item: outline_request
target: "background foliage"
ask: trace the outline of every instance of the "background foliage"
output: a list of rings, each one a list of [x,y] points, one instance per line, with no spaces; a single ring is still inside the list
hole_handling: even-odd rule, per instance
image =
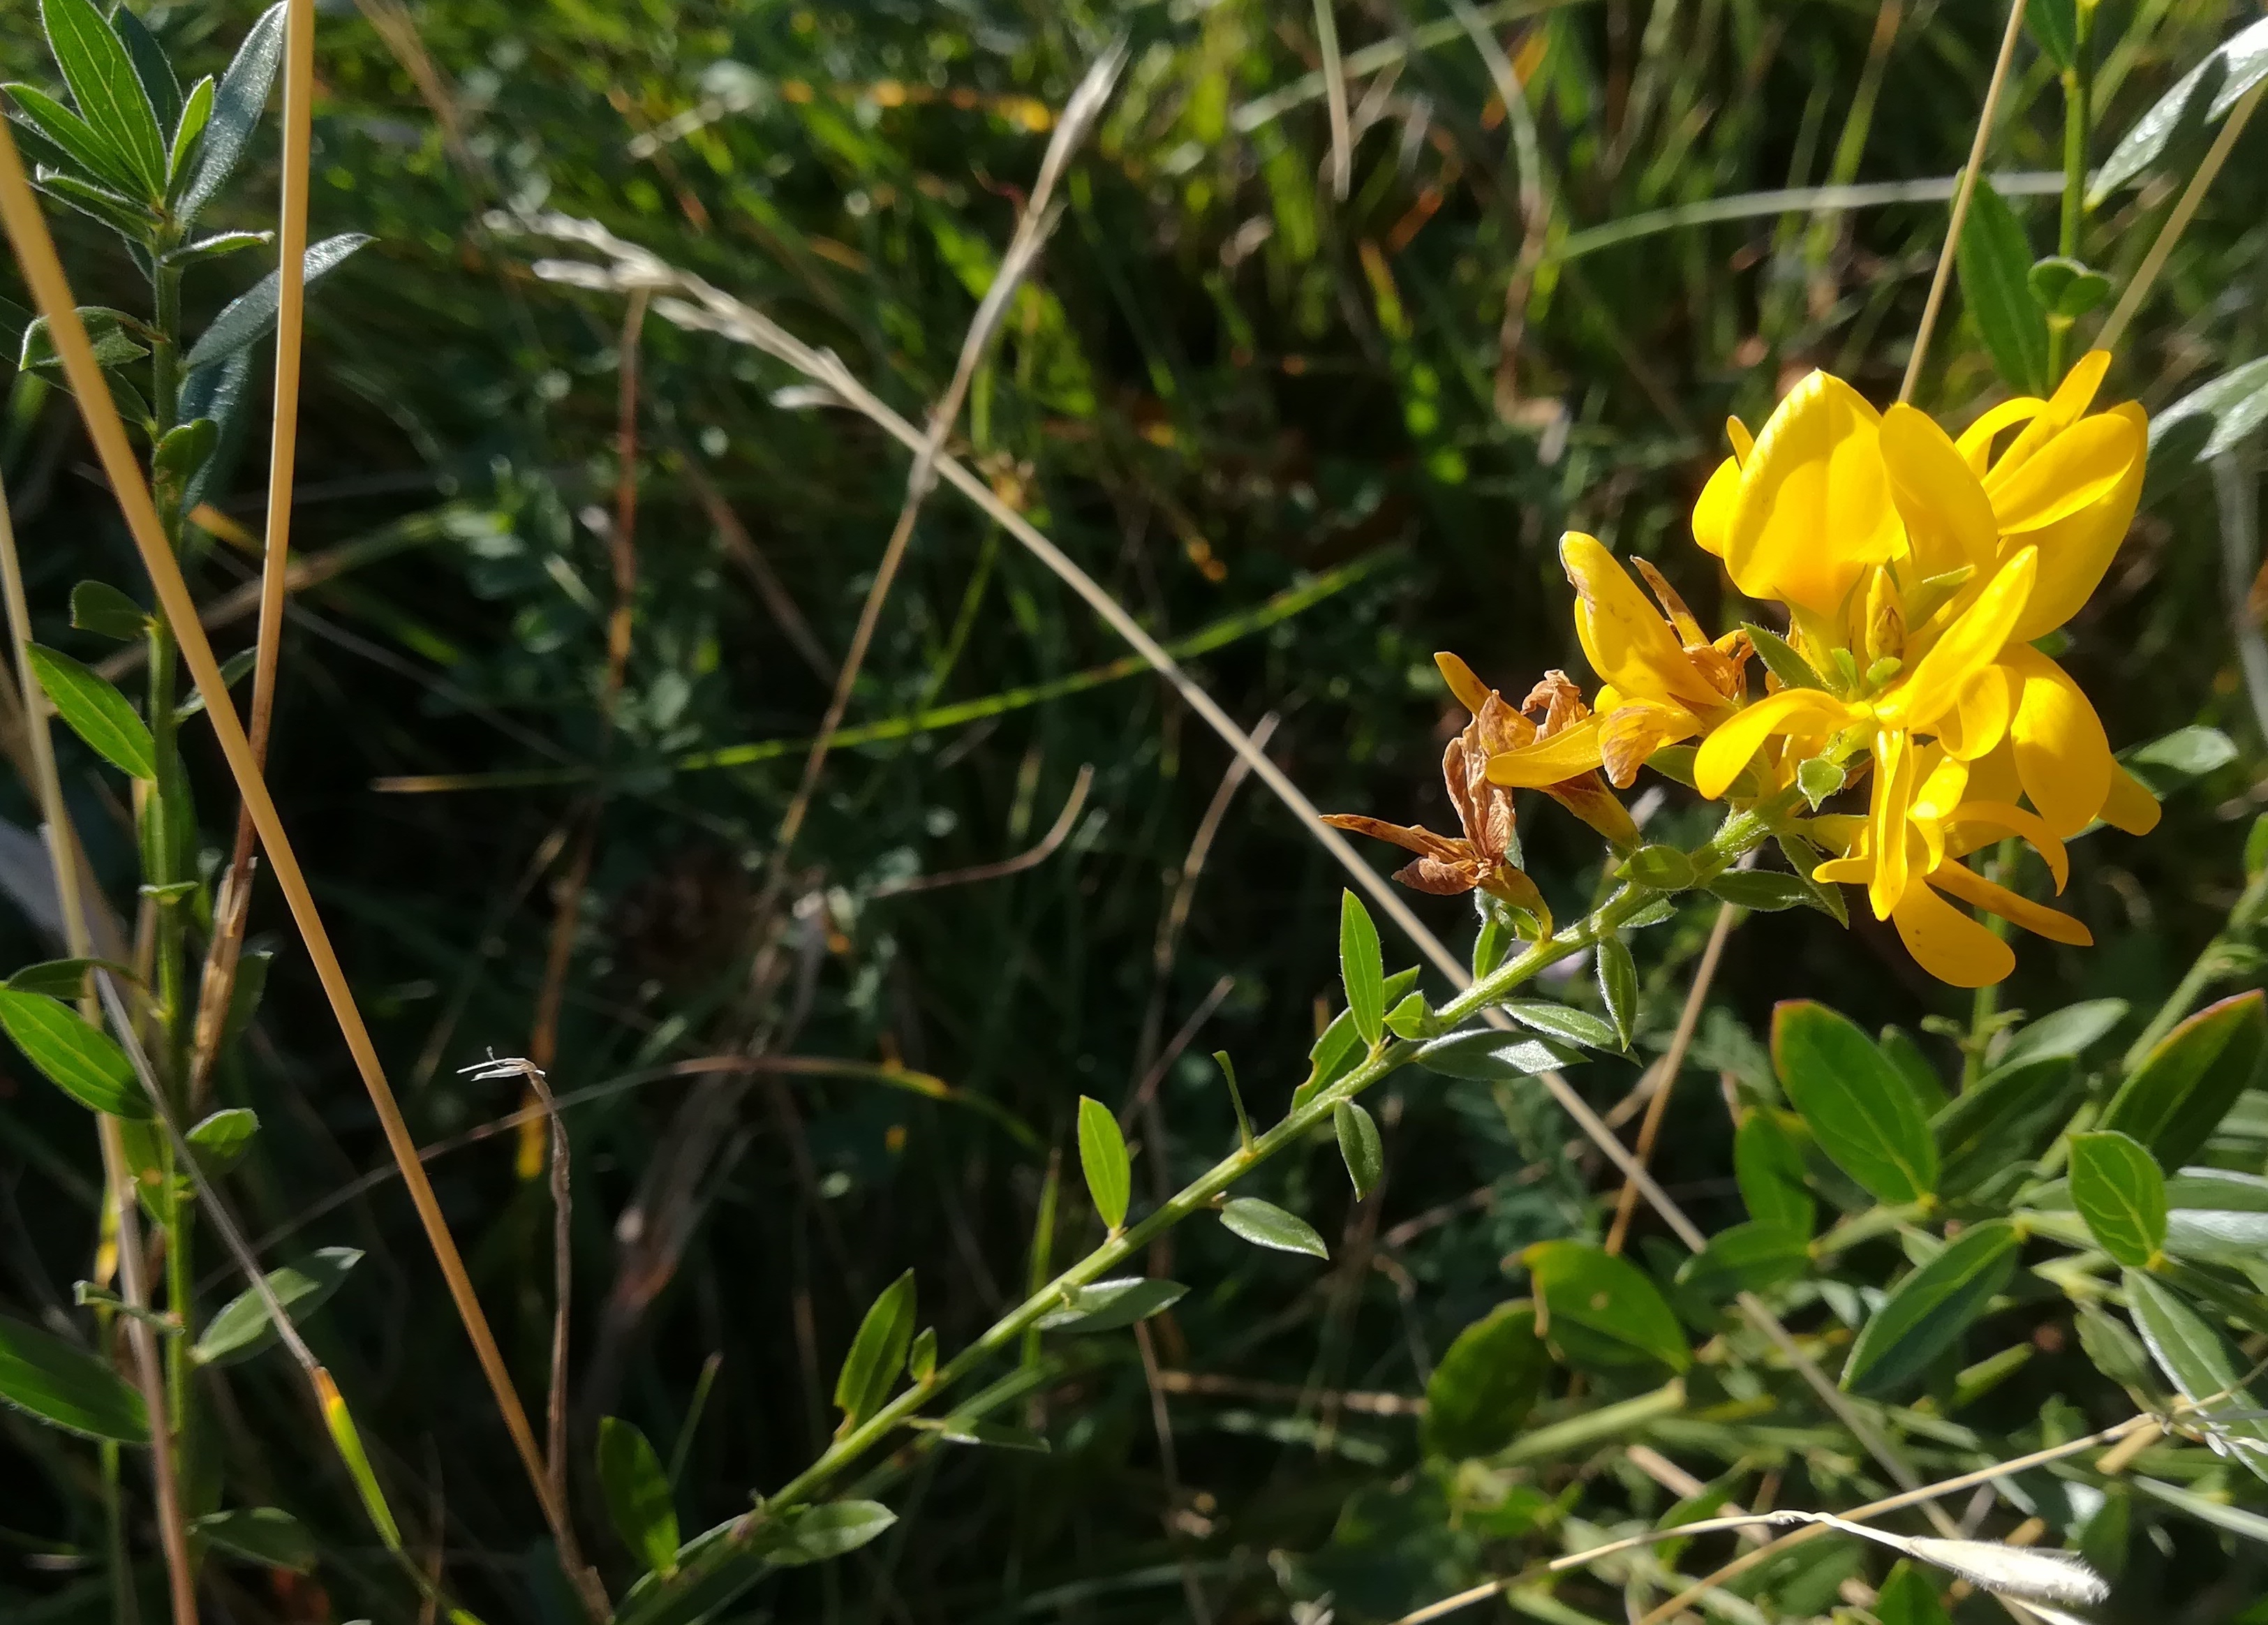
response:
[[[314,236],[369,232],[372,246],[315,285],[294,540],[325,577],[297,599],[276,746],[286,820],[304,845],[421,1142],[453,1142],[519,1104],[456,1075],[489,1051],[549,1055],[575,1145],[575,1411],[635,1422],[674,1471],[683,1527],[706,1528],[800,1469],[832,1428],[832,1376],[867,1304],[909,1267],[948,1349],[1021,1296],[1043,1192],[1085,1093],[1136,1114],[1138,1205],[1210,1164],[1235,1123],[1207,1052],[1226,1048],[1271,1120],[1336,1005],[1338,879],[1303,833],[1049,575],[945,495],[925,508],[848,719],[884,735],[832,754],[790,885],[755,908],[783,812],[902,493],[904,460],[753,353],[535,282],[526,245],[482,225],[506,203],[602,220],[836,353],[909,417],[942,390],[1045,140],[1050,109],[1117,29],[1131,37],[1117,97],[1066,184],[1068,208],[964,418],[966,456],[1165,640],[1226,633],[1197,663],[1206,686],[1324,806],[1447,823],[1435,757],[1454,717],[1428,657],[1438,647],[1517,695],[1545,666],[1578,664],[1553,548],[1570,526],[1652,555],[1712,627],[1742,617],[1682,543],[1729,411],[1753,423],[1813,364],[1887,398],[1943,233],[1942,202],[1796,208],[1698,224],[1675,211],[1811,186],[1949,176],[1965,156],[1999,26],[1997,7],[1820,0],[1497,4],[1474,22],[1523,79],[1538,165],[1458,10],[1395,0],[1339,9],[1347,50],[1397,64],[1355,81],[1351,185],[1336,201],[1313,22],[1302,7],[489,4],[326,8],[318,48]],[[1384,1188],[1359,1206],[1320,1143],[1272,1166],[1256,1193],[1306,1215],[1331,1263],[1253,1250],[1209,1219],[1152,1261],[1195,1288],[1169,1320],[1091,1348],[1027,1407],[1048,1454],[932,1452],[889,1495],[901,1522],[857,1557],[776,1580],[744,1607],[850,1619],[1279,1617],[1294,1604],[1384,1620],[1507,1567],[1570,1518],[1659,1518],[1681,1496],[1631,1462],[1638,1443],[1753,1503],[1835,1506],[1878,1484],[1785,1372],[1572,1355],[1535,1422],[1627,1420],[1498,1453],[1413,1414],[1460,1333],[1543,1271],[1526,1250],[1597,1238],[1615,1183],[1539,1095],[1399,1073],[1372,1106],[1385,1132]],[[415,1544],[445,1550],[453,1581],[489,1618],[569,1619],[571,1606],[286,923],[265,898],[254,919],[284,946],[245,1063],[221,1092],[263,1127],[235,1187],[268,1252],[365,1254],[310,1335],[357,1408]],[[2232,637],[2250,574],[2225,558],[2213,482],[2169,467],[2068,656],[2122,747],[2199,725],[2159,754],[2167,819],[2149,840],[2080,842],[2067,905],[2095,930],[2091,951],[2028,942],[2001,1011],[2126,1001],[2083,1051],[2098,1104],[2121,1052],[2216,936],[2263,857],[2245,855],[2263,745]],[[1733,938],[1656,1158],[1662,1180],[1714,1232],[1748,1217],[1726,1104],[1783,1101],[1764,1043],[1775,1001],[1817,998],[1955,1086],[1984,1060],[1967,999],[1918,981],[1893,940],[1802,911],[1745,924]],[[2132,1413],[2088,1321],[2029,1273],[1969,1339],[1905,1389],[1897,1421],[1931,1477]],[[2036,1475],[1992,1527],[2035,1514],[2103,1561],[2121,1617],[2236,1618],[2258,1590],[2261,1485],[2220,1455],[2170,1445],[2153,1480],[2235,1504],[2217,1526],[2193,1508]],[[315,1531],[317,1577],[231,1569],[232,1618],[408,1617],[281,1360],[232,1368],[212,1406],[230,1482]],[[2126,344],[2114,386],[2156,409],[2259,352],[2263,136],[2249,135]],[[111,650],[66,624],[70,584],[140,581],[66,398],[18,390],[4,468],[43,640],[94,660]],[[84,1117],[26,1073],[10,1078],[2,1297],[57,1321],[86,1268],[99,1184]],[[550,1329],[548,1195],[504,1133],[432,1165],[526,1392],[539,1393]],[[70,1449],[0,1415],[10,1618],[103,1618],[99,1508]],[[2095,12],[2100,129],[2124,128],[2243,18],[2190,0],[2107,0]],[[1634,941],[1642,973],[1632,1059],[1596,1059],[1572,1075],[1603,1108],[1665,1043],[1716,908],[1701,896]],[[2061,162],[2054,63],[2021,46],[1993,151],[1995,171],[2053,173]],[[2131,269],[2209,132],[2185,129],[2156,173],[2094,215],[2081,257]],[[1771,1619],[1850,1607],[1868,1555],[1831,1541],[1743,1589]],[[1556,908],[1595,899],[1596,845],[1547,803],[1523,812],[1529,866]],[[65,782],[114,896],[130,897],[130,822],[85,752]],[[195,72],[218,70],[255,13],[247,5],[151,6],[144,14]],[[1951,413],[2000,389],[1965,312],[1922,396]],[[58,218],[80,296],[128,304],[134,272],[106,238]],[[2263,1172],[2268,1100],[2248,1093],[2199,1156]],[[1863,1285],[1805,1284],[1812,1329],[1829,1349],[1864,1317]],[[211,500],[256,530],[258,413]],[[214,224],[269,224],[274,152],[261,149]],[[635,636],[619,695],[605,673],[620,560],[634,559]],[[1004,879],[909,888],[1029,848],[1077,800],[1047,860]],[[1683,793],[1648,794],[1649,836],[1691,844],[1707,821]],[[1525,1605],[1535,1618],[1614,1616],[1616,1582]],[[253,278],[225,261],[192,286],[191,330]],[[195,578],[217,598],[252,572],[225,543],[202,543]],[[2186,994],[2257,980],[2242,930]],[[190,755],[214,846],[231,797],[216,760]],[[48,83],[34,31],[0,42],[8,77]],[[1681,1256],[1640,1219],[1638,1261],[1665,1288]],[[1065,1195],[1058,1261],[1092,1244],[1091,1214]],[[793,1057],[806,1070],[703,1071],[703,1057]],[[2043,252],[2052,199],[2005,188]],[[1727,1336],[1704,1302],[1662,1347]],[[1898,1266],[1895,1235],[1858,1255],[1853,1282]],[[11,915],[10,964],[50,956]]]

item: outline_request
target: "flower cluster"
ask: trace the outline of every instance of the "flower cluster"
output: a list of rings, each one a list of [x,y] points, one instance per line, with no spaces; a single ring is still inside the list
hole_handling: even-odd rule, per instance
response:
[[[1524,875],[1516,883],[1510,790],[1542,788],[1624,847],[1636,833],[1601,776],[1623,788],[1666,746],[1691,744],[1690,782],[1704,796],[1769,812],[1778,828],[1834,854],[1812,870],[1814,881],[1862,886],[1874,916],[1891,922],[1917,962],[1940,980],[1968,988],[2000,981],[2015,963],[2007,942],[1955,903],[1968,904],[2058,942],[2089,943],[2080,922],[1985,879],[1962,860],[1987,844],[2014,836],[2038,851],[2060,893],[2069,875],[2064,842],[2098,820],[2138,835],[2157,821],[2156,802],[2114,759],[2102,722],[2076,683],[2036,645],[2064,626],[2093,593],[2132,520],[2143,480],[2148,424],[2136,404],[2092,409],[2110,358],[2099,350],[2081,358],[2051,399],[2014,399],[1990,408],[1956,439],[1910,405],[1879,413],[1843,380],[1815,371],[1787,394],[1758,435],[1728,421],[1731,452],[1709,480],[1692,512],[1693,535],[1748,599],[1779,607],[1786,631],[1754,625],[1712,640],[1651,564],[1633,559],[1653,601],[1604,545],[1580,533],[1564,538],[1562,559],[1579,596],[1575,629],[1600,685],[1592,702],[1555,672],[1516,713],[1452,657],[1440,657],[1453,691],[1475,718],[1449,750],[1453,798],[1468,815],[1464,843],[1367,820],[1333,820],[1421,853],[1401,878],[1426,890],[1533,893]],[[1816,812],[1829,795],[1867,779],[1867,810]],[[1764,667],[1761,695],[1749,691],[1750,659]]]

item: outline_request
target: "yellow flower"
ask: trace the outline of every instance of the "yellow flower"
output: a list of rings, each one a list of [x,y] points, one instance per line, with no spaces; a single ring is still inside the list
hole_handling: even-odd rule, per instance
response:
[[[2110,358],[2099,350],[2081,358],[2051,399],[2023,398],[1991,408],[1956,441],[1921,412],[1901,404],[1881,415],[1842,381],[1815,371],[1792,391],[1753,442],[1737,419],[1727,426],[1735,453],[1714,472],[1693,511],[1694,533],[1747,595],[1787,607],[1791,643],[1811,672],[1775,667],[1792,683],[1715,724],[1696,755],[1695,780],[1705,795],[1722,796],[1769,739],[1789,740],[1784,757],[1869,755],[1874,776],[1864,836],[1817,878],[1864,880],[1876,917],[1896,920],[1919,960],[1974,977],[2007,959],[2004,944],[1976,928],[1999,952],[1945,923],[1956,915],[1932,888],[2000,912],[2034,908],[1966,871],[1946,842],[1962,790],[1948,775],[1992,784],[1985,804],[2031,820],[2048,839],[2071,836],[2099,817],[2139,834],[2156,821],[2156,803],[2114,760],[2101,721],[2075,682],[2030,643],[2065,624],[2098,585],[2136,511],[2147,449],[2146,417],[2133,403],[2089,412]]]
[[[1602,683],[1594,716],[1521,749],[1491,757],[1488,775],[1498,785],[1543,788],[1578,773],[1604,768],[1611,783],[1624,788],[1633,782],[1638,767],[1660,747],[1705,732],[1733,714],[1742,693],[1749,644],[1745,633],[1711,642],[1668,583],[1644,559],[1634,560],[1662,607],[1657,611],[1609,551],[1590,535],[1570,532],[1562,539],[1562,562],[1579,594],[1575,621],[1581,645]]]
[[[1918,777],[1902,827],[1904,867],[1910,876],[1888,915],[1917,962],[1932,975],[1954,986],[1973,988],[2002,981],[2014,967],[2014,951],[1993,932],[1944,900],[1948,895],[2054,940],[2085,947],[2093,940],[2084,925],[2066,914],[2037,904],[1977,874],[1959,859],[2007,835],[2030,843],[2046,862],[2058,894],[2069,880],[2066,846],[2036,814],[2006,801],[1973,798],[1970,765],[1933,746],[1914,754],[1911,771]],[[1830,816],[1810,820],[1808,831],[1822,843],[1843,853],[1815,869],[1815,880],[1866,885],[1873,893],[1883,855],[1881,825],[1873,817]]]

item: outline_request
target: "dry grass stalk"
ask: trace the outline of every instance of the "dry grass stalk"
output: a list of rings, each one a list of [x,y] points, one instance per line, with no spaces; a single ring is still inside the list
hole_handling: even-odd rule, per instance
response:
[[[12,135],[0,127],[0,215],[40,311],[46,316],[65,375],[163,611],[173,625],[210,722],[367,1092],[493,1395],[556,1537],[571,1541],[565,1508],[553,1497],[534,1436],[429,1180],[417,1163],[416,1150],[247,734],[236,713],[217,658],[198,620],[195,603],[169,547],[147,483],[102,376]]]

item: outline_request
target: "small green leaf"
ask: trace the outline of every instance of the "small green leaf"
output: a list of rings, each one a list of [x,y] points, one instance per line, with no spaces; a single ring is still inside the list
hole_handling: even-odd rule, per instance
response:
[[[177,506],[186,487],[210,458],[217,445],[218,429],[210,418],[199,418],[175,425],[160,438],[151,454],[151,477],[164,501]]]
[[[1660,1362],[1681,1372],[1691,1364],[1690,1349],[1675,1313],[1651,1279],[1627,1261],[1585,1241],[1557,1240],[1531,1246],[1522,1254],[1547,1314],[1541,1334],[1548,1340],[1564,1342],[1562,1321],[1599,1335],[1605,1346],[1589,1350],[1596,1357],[1628,1361],[1632,1354]]]
[[[1385,975],[1377,930],[1357,896],[1350,890],[1343,892],[1339,941],[1340,964],[1348,1007],[1357,1030],[1366,1046],[1376,1046],[1382,1035],[1386,1001],[1384,994]]]
[[[256,1113],[247,1108],[225,1108],[209,1114],[188,1130],[185,1139],[202,1155],[202,1165],[208,1173],[220,1173],[232,1165],[248,1147],[260,1127]]]
[[[130,365],[148,355],[148,347],[138,335],[146,330],[124,313],[102,306],[82,306],[77,311],[98,365],[107,370]],[[18,366],[26,371],[38,371],[61,376],[62,364],[47,317],[36,317],[24,330],[18,353]]]
[[[1584,1059],[1580,1053],[1547,1039],[1521,1037],[1491,1028],[1449,1034],[1428,1042],[1419,1051],[1416,1060],[1426,1069],[1449,1077],[1484,1081],[1509,1080],[1571,1065]]]
[[[1770,1108],[1752,1108],[1743,1116],[1735,1133],[1734,1151],[1736,1181],[1752,1221],[1772,1225],[1808,1240],[1815,1226],[1816,1205],[1805,1183],[1801,1153],[1793,1135]]]
[[[239,958],[237,978],[232,989],[228,1012],[223,1026],[222,1042],[228,1045],[240,1036],[257,1012],[275,954],[273,948],[247,949]]]
[[[1824,757],[1814,757],[1799,763],[1796,775],[1797,784],[1809,808],[1815,812],[1822,803],[1843,788],[1848,778],[1846,768]]]
[[[1692,862],[1686,853],[1675,847],[1659,843],[1641,846],[1624,860],[1616,871],[1619,877],[1640,886],[1668,893],[1690,888],[1696,878]]]
[[[1475,981],[1484,980],[1500,967],[1515,940],[1514,935],[1499,910],[1484,906],[1472,953],[1472,974]]]
[[[1948,1195],[1967,1195],[1997,1176],[2036,1157],[2069,1120],[2082,1097],[2082,1081],[2070,1058],[2040,1054],[1997,1066],[1931,1117],[1931,1130],[1940,1158],[1939,1190]]]
[[[1783,688],[1822,690],[1828,686],[1806,659],[1780,635],[1753,622],[1742,625],[1756,653],[1771,674],[1778,680]]]
[[[917,1386],[928,1382],[935,1374],[938,1349],[938,1337],[934,1327],[925,1327],[916,1336],[908,1356],[907,1369],[909,1380]]]
[[[51,1425],[92,1438],[133,1445],[147,1445],[150,1436],[144,1401],[109,1364],[72,1344],[25,1322],[0,1316],[0,1401]]]
[[[166,158],[157,116],[125,46],[92,0],[41,0],[41,13],[52,49],[82,115],[123,159],[145,196],[155,198],[164,194]]]
[[[1343,1099],[1333,1109],[1333,1125],[1337,1143],[1358,1200],[1366,1199],[1384,1174],[1382,1141],[1374,1120],[1360,1104]]]
[[[24,967],[6,979],[5,988],[18,992],[40,994],[67,1002],[77,1000],[87,992],[86,975],[97,967],[106,970],[129,986],[139,986],[139,979],[131,968],[113,960],[96,958],[55,960]]]
[[[1622,1048],[1615,1028],[1607,1022],[1586,1011],[1544,1001],[1518,999],[1505,1001],[1498,1008],[1521,1025],[1570,1044],[1609,1050]]]
[[[791,1511],[781,1524],[758,1533],[755,1542],[765,1559],[777,1567],[792,1567],[830,1560],[861,1548],[887,1531],[897,1519],[887,1507],[870,1501],[845,1501]]]
[[[281,291],[277,272],[270,272],[254,287],[224,308],[199,337],[184,361],[185,369],[193,370],[219,363],[266,336],[275,324]],[[309,246],[303,259],[303,282],[309,286],[373,239],[364,233],[342,233]]]
[[[276,1508],[261,1507],[232,1510],[204,1515],[190,1521],[189,1527],[194,1535],[230,1555],[263,1566],[304,1575],[313,1573],[319,1557],[314,1542],[304,1526],[288,1513]]]
[[[53,996],[0,989],[0,1025],[26,1056],[52,1083],[89,1109],[123,1118],[148,1118],[152,1110],[127,1055],[115,1041]]]
[[[90,668],[67,656],[33,643],[27,650],[34,673],[55,710],[56,715],[97,753],[136,779],[156,779],[155,747],[148,727],[117,688]]]
[[[2025,26],[2051,63],[2060,71],[2073,69],[2077,60],[2077,38],[2074,0],[2032,0],[2024,15]]]
[[[274,239],[273,232],[237,231],[215,233],[182,245],[164,255],[165,264],[178,267],[197,264],[234,254],[270,246]]]
[[[1868,1037],[1847,1018],[1814,1002],[1785,1002],[1775,1009],[1771,1040],[1776,1070],[1791,1102],[1801,1114],[1822,1148],[1836,1165],[1883,1203],[1909,1203],[1934,1191],[1938,1170],[1937,1150],[1909,1087]]]
[[[596,1449],[597,1471],[610,1520],[617,1535],[646,1570],[666,1575],[675,1568],[680,1528],[666,1479],[656,1452],[640,1429],[620,1418],[608,1415],[600,1420]]]
[[[2051,320],[2067,323],[2099,306],[2110,295],[2109,279],[2078,261],[2065,257],[2051,257],[2034,262],[2027,280],[2035,300]]]
[[[1811,879],[1826,855],[1808,841],[1792,832],[1783,831],[1775,835],[1774,840],[1795,873],[1808,883],[1811,890],[1811,904],[1847,930],[1850,919],[1840,886]]]
[[[110,24],[122,43],[136,76],[150,102],[156,122],[161,131],[174,125],[182,112],[182,97],[177,77],[162,46],[132,8],[122,4],[112,11]]]
[[[2153,1358],[2183,1396],[2212,1411],[2252,1410],[2258,1405],[2240,1379],[2253,1363],[2239,1357],[2222,1335],[2164,1284],[2146,1272],[2129,1268],[2123,1276],[2131,1313]],[[2245,1448],[2233,1449],[2216,1441],[2217,1452],[2233,1454],[2257,1474],[2268,1479],[2268,1428],[2255,1419],[2215,1424],[2245,1441]]]
[[[2154,471],[2168,464],[2205,463],[2249,438],[2268,418],[2268,357],[2246,363],[2202,386],[2152,416],[2149,431],[2149,455]]]
[[[232,688],[255,667],[258,651],[256,648],[247,648],[238,651],[221,662],[219,670],[224,687]],[[176,706],[173,713],[177,723],[184,722],[205,710],[204,696],[201,689],[193,691]]]
[[[233,1364],[255,1356],[277,1341],[277,1333],[260,1290],[248,1288],[216,1313],[191,1352],[202,1365]],[[266,1283],[296,1325],[314,1312],[337,1290],[364,1254],[354,1248],[331,1247],[321,1249],[295,1267],[288,1266],[267,1272]]]
[[[2005,1286],[2014,1272],[2021,1239],[2007,1220],[1995,1219],[1970,1226],[1932,1259],[1904,1277],[1859,1331],[1844,1370],[1841,1386],[1870,1398],[1886,1395],[1918,1379],[1939,1357],[1952,1348]]]
[[[1612,1022],[1620,1048],[1627,1050],[1635,1033],[1639,1005],[1638,971],[1629,945],[1617,935],[1602,938],[1595,945],[1596,979],[1602,1001]]]
[[[2239,753],[2234,742],[2219,729],[2191,724],[2122,754],[2121,761],[2160,800],[2183,785],[2220,769],[2237,759]]]
[[[948,1418],[936,1429],[938,1437],[949,1443],[1000,1448],[1042,1454],[1049,1453],[1050,1445],[1043,1436],[1025,1428],[982,1420],[959,1420]]]
[[[151,227],[147,210],[123,195],[97,183],[42,165],[36,171],[36,188],[125,238],[139,254],[140,244]],[[129,426],[146,428],[151,415],[145,400],[136,387],[114,371],[105,373],[106,386]],[[56,382],[69,386],[58,369]]]
[[[1094,1206],[1108,1230],[1116,1233],[1124,1224],[1130,1200],[1130,1158],[1123,1134],[1108,1108],[1090,1097],[1081,1097],[1079,1107],[1078,1137],[1081,1165]]]
[[[1708,883],[1707,889],[1722,901],[1754,912],[1772,912],[1815,903],[1814,888],[1799,876],[1774,871],[1729,870]]]
[[[2191,1168],[2164,1180],[2169,1209],[2165,1248],[2172,1255],[2244,1266],[2268,1256],[2268,1179],[2227,1170]]]
[[[1302,1254],[1328,1261],[1329,1250],[1320,1235],[1302,1218],[1261,1199],[1246,1197],[1229,1200],[1219,1212],[1223,1226],[1240,1238],[1263,1248]]]
[[[70,597],[71,625],[75,628],[127,642],[137,642],[145,635],[151,618],[148,612],[116,587],[98,580],[85,580],[75,585]]]
[[[211,118],[197,147],[194,170],[176,211],[185,224],[209,202],[232,172],[265,107],[284,46],[286,5],[280,0],[261,14],[247,34],[213,97]]]
[[[1132,1277],[1101,1282],[1071,1290],[1071,1302],[1041,1317],[1036,1325],[1041,1331],[1057,1331],[1084,1335],[1123,1329],[1165,1310],[1185,1295],[1188,1289],[1179,1283],[1155,1278]]]
[[[2045,395],[2052,382],[2047,376],[2048,331],[2044,315],[2031,295],[2028,276],[2033,256],[2020,220],[1987,180],[1978,176],[1955,260],[1964,301],[2005,383],[2020,393]]]
[[[2257,989],[2211,1004],[2178,1025],[2142,1059],[2105,1108],[2100,1127],[2126,1134],[2146,1145],[2164,1169],[2179,1168],[2198,1151],[2251,1084],[2268,1043],[2268,996]]]
[[[1942,1581],[1931,1571],[1903,1559],[1896,1564],[1879,1592],[1873,1612],[1880,1625],[1953,1625],[1939,1597]]]
[[[886,1401],[905,1364],[912,1335],[916,1307],[916,1288],[913,1272],[909,1268],[886,1289],[868,1309],[842,1365],[834,1392],[834,1403],[843,1411],[843,1427],[856,1427]]]
[[[188,165],[210,121],[214,105],[215,82],[210,75],[199,79],[188,94],[169,144],[167,158],[168,190],[173,193],[186,182]],[[270,234],[264,233],[232,233],[227,235],[250,235],[268,239]]]
[[[147,213],[129,195],[140,189],[131,159],[92,123],[35,86],[11,83],[3,87],[17,105],[24,121],[55,148],[110,188],[118,188],[122,201],[137,219],[138,231],[153,223],[144,217]]]
[[[1463,1329],[1447,1349],[1426,1386],[1426,1409],[1421,1427],[1422,1445],[1430,1456],[1456,1460],[1491,1455],[1511,1443],[1539,1397],[1550,1367],[1549,1353],[1535,1329],[1536,1310],[1531,1300],[1506,1303]]]
[[[2117,190],[2156,167],[2177,134],[2219,119],[2268,71],[2268,25],[2256,23],[2229,38],[2175,84],[2132,127],[2095,174],[2088,195],[2088,208],[2097,208]]]
[[[2168,1205],[2163,1175],[2146,1149],[2131,1136],[2113,1130],[2073,1135],[2071,1143],[2070,1195],[2097,1244],[2117,1262],[2136,1268],[2146,1268],[2167,1242]]]
[[[2005,1069],[2024,1062],[2056,1058],[2076,1058],[2123,1021],[2130,1007],[2124,999],[2110,998],[2080,1002],[2053,1011],[2021,1027],[1996,1058],[1995,1070]]]
[[[1806,1233],[1785,1225],[1751,1219],[1712,1236],[1701,1252],[1686,1260],[1677,1273],[1677,1283],[1697,1292],[1714,1305],[1743,1291],[1756,1290],[1799,1278],[1808,1270],[1810,1261]]]
[[[1420,1040],[1428,1036],[1433,1021],[1423,994],[1412,992],[1388,1011],[1384,1019],[1386,1029],[1395,1036],[1412,1040]]]

